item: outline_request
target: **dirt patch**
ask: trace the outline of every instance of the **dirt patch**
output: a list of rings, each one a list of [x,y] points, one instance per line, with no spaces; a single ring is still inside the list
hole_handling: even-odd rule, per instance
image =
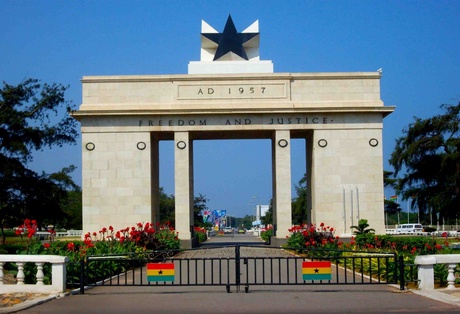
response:
[[[25,293],[12,293],[10,294],[2,294],[0,298],[0,308],[4,308],[13,306],[22,303],[26,301],[35,299],[47,296],[48,295],[43,294]]]
[[[13,306],[21,303],[26,301],[35,299],[48,296],[47,294],[31,293],[10,293],[6,294],[1,294],[0,297],[0,308],[4,308]],[[4,274],[4,276],[3,281],[5,285],[12,284],[16,284],[16,278],[11,274],[6,273],[8,274]]]

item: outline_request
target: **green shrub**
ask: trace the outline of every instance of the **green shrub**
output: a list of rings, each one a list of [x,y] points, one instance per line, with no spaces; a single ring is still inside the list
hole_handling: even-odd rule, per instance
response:
[[[403,254],[418,255],[423,255],[439,253],[442,249],[441,245],[437,243],[436,239],[430,237],[418,236],[407,237],[387,235],[361,234],[356,235],[355,243],[359,249],[383,249],[383,250],[395,252]]]
[[[0,247],[0,254],[15,254],[19,251],[21,251],[25,249],[26,248],[26,244],[22,242],[18,242],[14,243],[9,243],[1,244]]]
[[[305,224],[293,227],[289,229],[290,235],[287,240],[286,247],[298,250],[307,248],[310,249],[320,248],[323,249],[337,249],[339,246],[339,238],[334,236],[335,229],[329,226],[325,226],[322,222],[318,228],[312,224]]]
[[[3,230],[3,233],[5,237],[14,237],[16,234],[15,230]]]
[[[260,235],[261,239],[266,242],[269,242],[271,237],[272,237],[273,233],[272,227],[270,226],[266,229],[261,230]]]
[[[194,227],[195,235],[198,240],[199,243],[205,242],[207,239],[207,233],[205,228],[203,227]]]
[[[388,251],[396,253],[399,256],[403,256],[404,264],[414,264],[415,258],[418,255],[436,254],[443,253],[447,253],[451,250],[447,247],[443,248],[434,238],[423,236],[401,236],[385,235],[361,234],[356,236],[356,248],[358,249],[372,251]],[[447,276],[447,272],[445,265],[439,264],[441,265],[435,265],[434,271],[436,280],[440,285],[445,285]],[[390,261],[386,267],[386,271],[382,272],[382,278],[393,280],[394,278],[394,262]],[[406,282],[410,282],[416,274],[411,274],[410,272],[411,268],[406,267],[405,272],[405,278]],[[448,245],[447,241],[444,245]]]
[[[447,285],[448,268],[446,264],[435,264],[434,267],[434,276],[435,282],[438,282],[441,287],[446,287]]]
[[[80,272],[80,263],[89,255],[115,255],[156,250],[176,250],[180,248],[180,242],[176,231],[169,225],[159,225],[155,228],[149,223],[144,224],[138,223],[136,227],[126,228],[119,231],[115,232],[111,226],[108,228],[102,228],[99,232],[87,233],[83,241],[52,241],[42,244],[34,235],[37,229],[35,221],[26,220],[22,232],[26,233],[27,235],[20,244],[11,245],[6,247],[12,254],[42,255],[57,255],[69,257],[70,262],[67,265],[67,280],[73,282],[79,282]],[[116,263],[108,261],[87,264],[89,277],[93,280],[100,280],[127,270],[130,267],[137,266],[132,264],[127,259],[126,263]],[[32,263],[26,263],[24,270],[26,283],[31,284],[36,283],[36,266]],[[51,278],[51,264],[45,263],[43,271],[45,275],[44,283],[49,285]],[[24,234],[20,233],[21,239]]]

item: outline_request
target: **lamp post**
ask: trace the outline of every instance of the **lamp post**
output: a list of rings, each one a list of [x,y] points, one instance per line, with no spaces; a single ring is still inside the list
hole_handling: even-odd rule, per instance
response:
[[[409,198],[407,201],[407,223],[411,223],[410,222],[409,219],[410,221],[409,214]]]
[[[251,199],[248,205],[249,209],[250,214],[252,212],[252,208],[253,200]],[[252,224],[254,224],[255,218],[252,219]],[[251,216],[252,218],[252,213]]]
[[[439,221],[440,213],[438,212],[436,213],[437,217],[437,231],[439,231]]]
[[[260,220],[260,213],[261,215],[260,211],[261,209],[260,206],[260,202],[258,198],[256,197],[255,197],[257,201],[256,204],[255,211],[256,209],[256,222],[259,222]]]
[[[416,207],[417,211],[418,224],[419,223],[420,225],[420,209],[419,211],[418,207]]]
[[[430,228],[432,225],[432,209],[431,205],[429,210],[430,216]]]
[[[255,215],[254,222],[253,226],[257,225],[256,224],[260,219],[260,214],[259,201],[258,197],[254,196],[252,196],[251,203],[251,205],[253,201],[254,202],[255,208]]]

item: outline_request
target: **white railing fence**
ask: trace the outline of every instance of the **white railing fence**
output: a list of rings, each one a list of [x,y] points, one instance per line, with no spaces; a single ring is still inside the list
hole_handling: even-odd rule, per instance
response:
[[[0,255],[0,293],[13,293],[17,292],[40,293],[61,293],[66,291],[66,263],[69,262],[69,258],[64,256],[52,255]],[[437,254],[431,255],[416,256],[415,263],[418,267],[419,290],[434,290],[434,265],[439,264],[447,264],[448,268],[448,275],[447,279],[448,285],[447,289],[457,289],[455,286],[455,270],[460,261],[460,254]],[[3,268],[6,263],[15,263],[18,269],[15,284],[6,284],[4,281],[4,270]],[[25,278],[24,267],[26,263],[34,263],[37,267],[36,278],[37,284],[25,284],[24,280]],[[43,267],[45,263],[51,263],[52,267],[52,281],[51,285],[45,285],[43,281],[44,279]]]
[[[460,264],[460,254],[436,254],[432,255],[428,255],[418,256],[415,259],[415,263],[418,267],[419,290],[434,290],[434,264],[447,264],[448,268],[448,274],[447,279],[448,285],[446,289],[452,290],[457,289],[455,286],[455,270],[459,262]]]
[[[54,236],[57,237],[81,237],[82,235],[82,230],[69,230],[61,232],[56,232]],[[49,239],[50,235],[51,235],[49,231],[38,231],[34,234],[37,236],[41,238],[42,239]]]
[[[69,258],[65,256],[49,255],[0,255],[0,293],[14,293],[18,292],[29,293],[61,293],[66,291],[66,264],[69,260]],[[18,269],[15,284],[6,284],[4,281],[4,265],[7,263],[15,263]],[[24,267],[26,263],[34,263],[37,267],[36,277],[37,283],[35,284],[26,284],[24,281],[25,278]],[[52,281],[51,285],[45,285],[43,281],[44,279],[43,267],[45,263],[51,263],[52,267]]]

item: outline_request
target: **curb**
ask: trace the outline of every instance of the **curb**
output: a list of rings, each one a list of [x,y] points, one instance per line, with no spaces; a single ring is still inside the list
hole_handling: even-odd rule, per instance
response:
[[[434,290],[410,290],[412,293],[428,298],[442,302],[452,305],[459,306],[460,308],[460,298],[449,294],[450,293],[441,292]]]
[[[23,302],[9,307],[1,308],[0,309],[0,313],[12,313],[27,309],[37,305],[45,303],[55,299],[58,299],[69,295],[71,294],[67,292],[67,293],[54,294],[47,296],[34,299]]]

